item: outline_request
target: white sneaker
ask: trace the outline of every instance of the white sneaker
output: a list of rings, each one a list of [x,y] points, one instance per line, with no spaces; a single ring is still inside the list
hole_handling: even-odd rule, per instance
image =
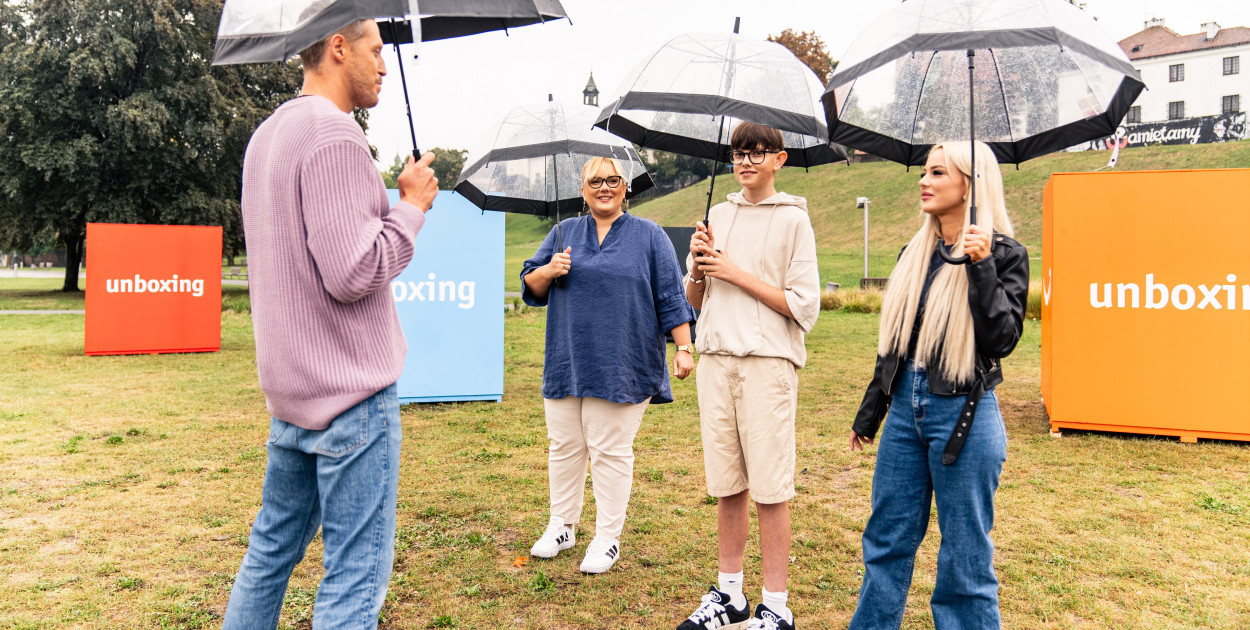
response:
[[[596,536],[588,546],[585,557],[580,566],[580,571],[584,573],[597,574],[604,573],[612,567],[620,555],[620,545],[618,539]]]
[[[541,538],[531,547],[530,555],[542,558],[554,558],[562,551],[572,548],[575,544],[575,534],[573,526],[566,526],[563,518],[552,515],[548,525]]]

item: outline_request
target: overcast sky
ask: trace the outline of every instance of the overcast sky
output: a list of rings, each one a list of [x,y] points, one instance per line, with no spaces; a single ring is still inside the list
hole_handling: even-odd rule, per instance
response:
[[[573,22],[562,21],[489,34],[422,44],[418,61],[411,59],[412,47],[404,47],[408,84],[418,142],[424,151],[436,146],[467,149],[484,129],[515,106],[542,101],[552,92],[558,100],[580,102],[588,75],[592,70],[601,93],[601,105],[636,63],[675,36],[689,32],[731,32],[735,15],[742,18],[741,34],[762,39],[786,29],[817,32],[837,60],[860,31],[876,17],[899,4],[897,0],[561,0]],[[1224,27],[1250,26],[1250,0],[1086,0],[1087,10],[1116,41],[1141,30],[1146,18],[1163,17],[1168,27],[1181,34],[1197,33],[1201,24],[1212,20]],[[396,58],[388,46],[387,71],[379,105],[371,112],[369,137],[383,164],[389,164],[396,154],[409,152],[411,144]]]

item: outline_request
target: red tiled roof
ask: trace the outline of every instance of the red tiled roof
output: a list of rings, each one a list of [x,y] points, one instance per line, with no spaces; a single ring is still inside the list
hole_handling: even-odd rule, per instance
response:
[[[1244,27],[1222,28],[1213,39],[1207,39],[1205,32],[1188,35],[1181,35],[1163,26],[1154,26],[1141,31],[1120,41],[1119,45],[1131,60],[1141,59],[1246,44],[1250,44],[1250,28]]]

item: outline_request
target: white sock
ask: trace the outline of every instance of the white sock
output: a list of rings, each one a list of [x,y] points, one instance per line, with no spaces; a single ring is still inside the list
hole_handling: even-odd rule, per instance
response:
[[[718,589],[726,594],[730,595],[730,605],[738,609],[743,609],[746,605],[746,600],[743,591],[743,583],[744,573],[741,571],[736,573],[730,574],[722,572],[718,573]]]
[[[770,592],[766,588],[762,588],[762,603],[775,613],[784,617],[789,623],[793,623],[793,618],[792,613],[787,606],[788,596],[788,591],[777,593]]]

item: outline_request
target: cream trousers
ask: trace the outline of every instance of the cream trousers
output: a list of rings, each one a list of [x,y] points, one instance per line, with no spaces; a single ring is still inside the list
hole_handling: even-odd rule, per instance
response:
[[[544,399],[549,441],[549,474],[551,514],[562,517],[568,525],[579,522],[584,500],[585,475],[589,464],[596,507],[596,535],[619,539],[622,532],[631,490],[634,458],[633,443],[649,401],[634,404],[616,403],[593,397],[568,397],[561,399]]]

